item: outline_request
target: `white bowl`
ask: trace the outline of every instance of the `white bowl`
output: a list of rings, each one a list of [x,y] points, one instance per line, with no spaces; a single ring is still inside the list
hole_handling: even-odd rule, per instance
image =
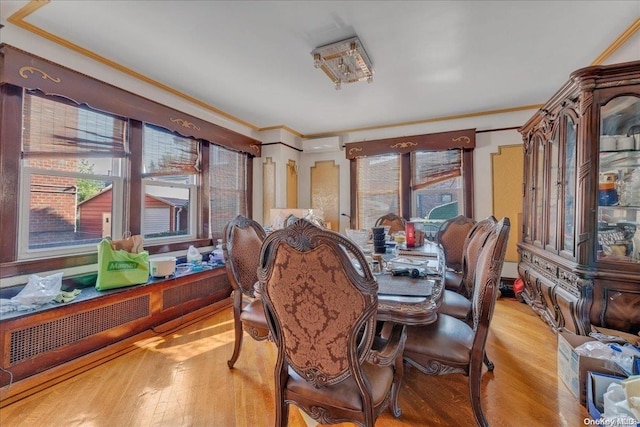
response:
[[[176,257],[159,257],[157,258],[149,259],[150,276],[155,277],[166,277],[174,274],[176,267]]]

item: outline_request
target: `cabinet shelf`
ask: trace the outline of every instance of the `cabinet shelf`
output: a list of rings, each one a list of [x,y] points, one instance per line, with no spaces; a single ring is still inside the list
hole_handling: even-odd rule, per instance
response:
[[[640,151],[632,150],[634,151],[628,150],[629,151],[600,152],[600,169],[603,171],[610,169],[621,168],[634,168],[640,166]]]
[[[640,211],[640,206],[636,205],[628,205],[624,206],[620,205],[608,205],[610,206],[604,205],[599,205],[598,207],[600,211],[605,210],[621,210],[636,211]]]

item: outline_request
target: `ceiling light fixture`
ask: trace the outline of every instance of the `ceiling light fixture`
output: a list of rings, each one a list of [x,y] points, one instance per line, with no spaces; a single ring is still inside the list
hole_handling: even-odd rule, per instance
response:
[[[311,53],[314,59],[314,64],[316,68],[320,68],[333,82],[337,91],[341,88],[342,83],[351,83],[365,80],[370,84],[373,80],[374,73],[371,62],[358,37],[357,36],[348,39],[315,48]]]

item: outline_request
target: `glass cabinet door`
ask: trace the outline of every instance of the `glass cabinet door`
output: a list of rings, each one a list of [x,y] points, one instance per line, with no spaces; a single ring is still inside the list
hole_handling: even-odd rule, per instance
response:
[[[525,156],[524,169],[525,173],[524,180],[525,185],[524,188],[524,201],[523,224],[523,240],[526,242],[532,242],[533,238],[533,223],[534,213],[532,212],[534,204],[534,195],[535,169],[533,161],[534,157],[533,145],[529,145],[524,154]]]
[[[545,148],[541,136],[534,136],[534,149],[535,155],[534,160],[536,172],[535,180],[534,195],[533,223],[533,230],[534,242],[542,247],[543,243],[544,205],[544,189],[545,161],[544,152]]]
[[[619,96],[600,106],[601,110],[599,151],[599,176],[597,198],[597,222],[598,226],[597,251],[597,260],[630,263],[639,263],[640,237],[637,226],[640,219],[640,98],[633,96]]]
[[[576,154],[577,126],[571,116],[564,115],[564,139],[565,143],[564,148],[563,183],[562,187],[563,191],[562,204],[562,233],[560,250],[572,257],[575,257],[575,233],[574,229],[575,217],[576,175]]]
[[[557,252],[558,201],[559,169],[559,147],[560,141],[557,127],[552,138],[549,142],[549,163],[548,203],[548,216],[546,243],[547,250]]]

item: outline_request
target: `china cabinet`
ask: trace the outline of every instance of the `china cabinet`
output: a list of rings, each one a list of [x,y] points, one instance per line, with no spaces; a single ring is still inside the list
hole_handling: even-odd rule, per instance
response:
[[[589,334],[593,325],[637,334],[640,330],[640,229],[636,226],[640,220],[640,61],[620,64],[587,67],[571,73],[569,81],[519,130],[523,136],[525,156],[522,233],[518,248],[520,255],[518,271],[525,284],[523,299],[554,329],[564,328],[579,334]]]

